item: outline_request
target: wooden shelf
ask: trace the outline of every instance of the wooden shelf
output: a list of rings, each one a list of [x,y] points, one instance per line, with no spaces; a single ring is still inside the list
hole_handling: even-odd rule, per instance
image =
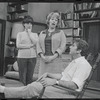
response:
[[[23,9],[24,5],[29,3],[27,2],[9,2],[8,5],[8,10],[7,14],[8,12],[7,21],[14,23],[12,22],[18,22],[23,20],[24,16],[24,15],[23,12],[24,13],[28,14],[25,12],[28,12],[28,9],[27,11],[24,7]],[[23,13],[21,14],[23,14],[23,16],[19,14]],[[23,7],[22,6],[23,4]]]
[[[13,23],[14,22],[18,22],[23,20],[23,18],[17,18],[19,19],[10,20],[6,20]]]
[[[66,34],[66,38],[70,37],[74,37],[72,35],[68,35],[68,37]]]
[[[82,38],[82,36],[73,36],[73,38]]]
[[[100,8],[94,8],[90,9],[80,10],[74,11],[74,13],[86,12],[98,10],[100,10]]]
[[[20,10],[18,11],[8,12],[8,14],[20,13],[29,12],[26,10]]]
[[[74,19],[66,19],[63,21],[72,21]]]
[[[15,47],[15,44],[5,44],[10,47]]]
[[[61,29],[76,29],[78,28],[70,27],[67,27],[63,28],[58,28]]]
[[[9,4],[7,5],[13,7],[17,5],[21,5],[28,4],[27,2],[22,2],[18,3],[20,2],[14,2],[16,3]]]
[[[93,18],[84,18],[78,19],[74,19],[74,21],[83,21],[94,20],[100,20],[100,18],[95,17]]]

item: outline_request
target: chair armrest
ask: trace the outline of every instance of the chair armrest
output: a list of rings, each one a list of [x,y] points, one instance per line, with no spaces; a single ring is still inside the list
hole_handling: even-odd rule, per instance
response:
[[[80,93],[80,91],[75,91],[75,90],[64,87],[56,85],[54,85],[52,86],[63,90],[64,90],[74,93],[77,97]],[[36,98],[42,98],[43,95],[46,88],[47,87],[43,87],[43,88],[40,93],[38,97]]]
[[[53,85],[54,87],[64,90],[75,93],[75,94],[79,94],[80,92],[81,91],[76,91],[73,89],[72,89],[65,87],[57,85]]]

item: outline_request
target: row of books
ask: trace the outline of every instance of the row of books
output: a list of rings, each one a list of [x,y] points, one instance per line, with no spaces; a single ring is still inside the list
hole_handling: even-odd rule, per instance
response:
[[[61,13],[61,19],[63,20],[72,19],[73,17],[73,13],[69,11],[70,12],[65,13]]]
[[[74,9],[75,11],[79,10],[83,10],[88,9],[96,8],[100,7],[100,3],[75,3],[74,5]]]
[[[93,18],[98,16],[98,11],[91,11],[87,12],[79,13],[74,13],[74,19],[89,18]]]
[[[75,21],[71,20],[72,21],[67,21],[61,20],[60,23],[59,28],[75,28],[79,27],[79,21]]]
[[[60,25],[59,27],[62,28],[66,28],[73,27],[73,22],[72,21],[73,17],[73,13],[69,11],[70,12],[64,13],[60,13],[61,16]]]

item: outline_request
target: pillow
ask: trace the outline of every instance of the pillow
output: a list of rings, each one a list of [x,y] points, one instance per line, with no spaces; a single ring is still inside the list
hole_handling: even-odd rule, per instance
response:
[[[20,80],[19,79],[19,72],[11,71],[7,71],[4,76],[7,78],[14,79]]]
[[[6,78],[19,80],[19,72],[11,71],[7,71],[4,76],[6,77]],[[33,81],[36,81],[38,78],[38,74],[33,74]]]
[[[16,60],[15,63],[13,65],[13,69],[18,72],[19,71],[18,66],[18,64]]]

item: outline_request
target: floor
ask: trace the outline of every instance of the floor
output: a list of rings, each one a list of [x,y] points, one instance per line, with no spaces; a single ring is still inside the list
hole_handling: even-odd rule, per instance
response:
[[[87,88],[82,98],[99,98],[100,100],[100,83],[92,80],[89,84],[88,89]],[[17,80],[9,79],[2,77],[0,77],[0,83],[5,83],[5,86],[8,87],[12,87],[15,86],[13,87],[23,86],[23,84]],[[94,91],[95,90],[97,91]]]

